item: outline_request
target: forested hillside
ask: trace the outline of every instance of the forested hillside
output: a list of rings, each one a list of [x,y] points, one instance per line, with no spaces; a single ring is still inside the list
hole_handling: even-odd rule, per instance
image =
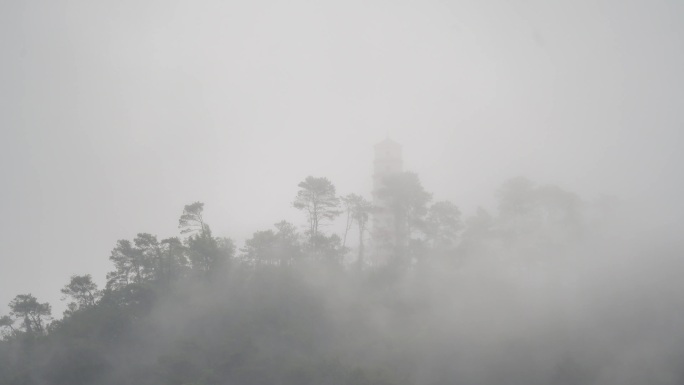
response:
[[[497,210],[479,209],[475,215],[464,219],[454,202],[434,202],[415,174],[401,173],[382,192],[395,218],[387,263],[374,263],[368,230],[375,207],[360,195],[337,196],[335,187],[328,179],[309,177],[300,184],[292,206],[302,211],[302,223],[280,222],[255,234],[238,249],[230,239],[217,236],[203,218],[204,206],[200,201],[187,205],[179,216],[179,234],[161,237],[147,233],[115,242],[110,258],[113,267],[101,289],[90,275],[73,276],[61,291],[69,308],[61,315],[52,314],[51,305],[27,293],[17,295],[9,305],[10,313],[0,318],[0,384],[96,384],[100,385],[339,384],[675,384],[684,382],[684,333],[680,332],[684,309],[677,273],[683,264],[667,244],[646,248],[616,228],[620,211],[611,198],[590,203],[563,189],[518,178],[505,182],[497,192]],[[343,234],[328,233],[324,224],[343,221]]]

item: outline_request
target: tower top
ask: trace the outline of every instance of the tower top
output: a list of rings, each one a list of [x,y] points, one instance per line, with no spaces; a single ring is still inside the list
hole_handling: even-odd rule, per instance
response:
[[[384,139],[384,140],[378,143],[374,146],[376,150],[380,148],[401,148],[401,145],[397,142],[393,140],[388,136]]]
[[[375,180],[375,187],[379,188],[383,182],[380,180],[385,176],[392,174],[402,172],[402,146],[388,137],[374,146],[374,175],[380,179]]]

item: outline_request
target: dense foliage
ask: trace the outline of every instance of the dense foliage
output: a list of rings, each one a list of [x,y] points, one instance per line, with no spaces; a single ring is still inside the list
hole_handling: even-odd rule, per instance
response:
[[[424,191],[414,173],[389,180],[384,194],[397,214],[396,260],[378,267],[364,259],[364,240],[372,206],[362,197],[351,194],[339,200],[328,179],[308,177],[301,185],[293,206],[304,211],[308,230],[301,235],[293,224],[279,221],[273,229],[257,231],[237,253],[231,240],[214,236],[202,216],[204,205],[198,202],[185,206],[178,225],[184,237],[158,238],[142,232],[134,240],[118,240],[110,256],[114,270],[108,274],[106,286],[99,290],[90,275],[72,277],[61,291],[70,304],[61,319],[51,320],[51,307],[29,294],[18,295],[10,304],[11,313],[0,318],[4,338],[0,345],[0,384],[138,384],[285,384],[439,384],[476,383],[503,384],[592,383],[606,374],[591,360],[606,353],[577,342],[582,323],[571,317],[575,304],[567,302],[568,292],[581,297],[580,287],[566,288],[572,276],[560,271],[572,265],[574,249],[594,231],[605,217],[607,204],[589,206],[573,194],[552,186],[536,186],[522,177],[509,181],[500,188],[498,216],[479,208],[476,215],[462,222],[460,210],[451,202],[429,203],[432,196]],[[320,225],[346,212],[344,243],[338,235],[325,235]],[[354,224],[359,229],[357,250],[347,248],[347,233]],[[554,277],[555,282],[534,280],[534,271]],[[540,338],[526,338],[526,328],[537,328]],[[627,323],[625,331],[640,327]]]

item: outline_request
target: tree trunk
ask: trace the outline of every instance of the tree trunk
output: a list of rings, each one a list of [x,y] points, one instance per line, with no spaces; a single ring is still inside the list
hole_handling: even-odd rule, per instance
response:
[[[365,228],[365,224],[359,223],[359,245],[358,264],[359,270],[363,270],[364,252],[364,248],[363,235]]]

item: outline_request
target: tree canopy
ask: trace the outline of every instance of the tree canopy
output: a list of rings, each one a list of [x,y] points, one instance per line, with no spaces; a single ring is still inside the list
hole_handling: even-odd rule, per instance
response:
[[[321,226],[327,221],[331,221],[341,213],[339,209],[339,199],[336,195],[336,190],[334,185],[326,178],[309,176],[297,186],[300,188],[293,203],[294,207],[304,212],[308,222],[308,234],[310,243],[316,247],[315,241],[320,239],[319,234]]]
[[[360,195],[351,193],[338,199],[334,185],[326,178],[307,177],[300,185],[293,206],[304,213],[304,231],[298,232],[298,225],[283,220],[248,237],[237,254],[232,239],[215,235],[203,217],[204,203],[197,202],[184,206],[179,221],[179,233],[163,238],[142,231],[133,238],[117,240],[109,256],[112,268],[101,291],[90,274],[72,275],[61,291],[68,305],[61,319],[52,320],[52,307],[30,294],[19,294],[9,303],[10,314],[0,316],[0,383],[13,385],[66,384],[114,385],[119,384],[284,384],[363,384],[408,385],[422,383],[456,383],[443,366],[423,366],[423,355],[412,352],[429,352],[452,324],[467,325],[468,309],[480,309],[466,294],[480,289],[489,295],[488,288],[472,282],[486,282],[488,274],[468,276],[460,269],[470,261],[475,265],[513,255],[551,258],[587,230],[583,220],[586,207],[576,195],[552,185],[537,185],[521,177],[505,182],[497,193],[499,212],[480,209],[465,219],[456,204],[445,200],[434,202],[415,173],[402,173],[388,177],[379,195],[385,206],[376,207]],[[368,225],[375,214],[391,219],[389,229],[396,241],[389,253],[395,263],[379,263],[366,250]],[[341,214],[340,203],[345,209],[344,237],[321,228]],[[506,293],[504,311],[488,310],[495,322],[512,317],[510,295]],[[445,340],[439,351],[450,351],[449,357],[465,357],[472,352],[457,349],[462,345]],[[530,383],[558,383],[551,375]],[[548,335],[565,333],[563,328],[547,331]],[[346,236],[356,227],[358,240]],[[583,364],[581,371],[591,373],[591,365]],[[435,370],[441,377],[422,377]],[[495,367],[498,376],[506,371]],[[458,371],[469,370],[465,363]],[[447,306],[443,312],[436,304]]]

